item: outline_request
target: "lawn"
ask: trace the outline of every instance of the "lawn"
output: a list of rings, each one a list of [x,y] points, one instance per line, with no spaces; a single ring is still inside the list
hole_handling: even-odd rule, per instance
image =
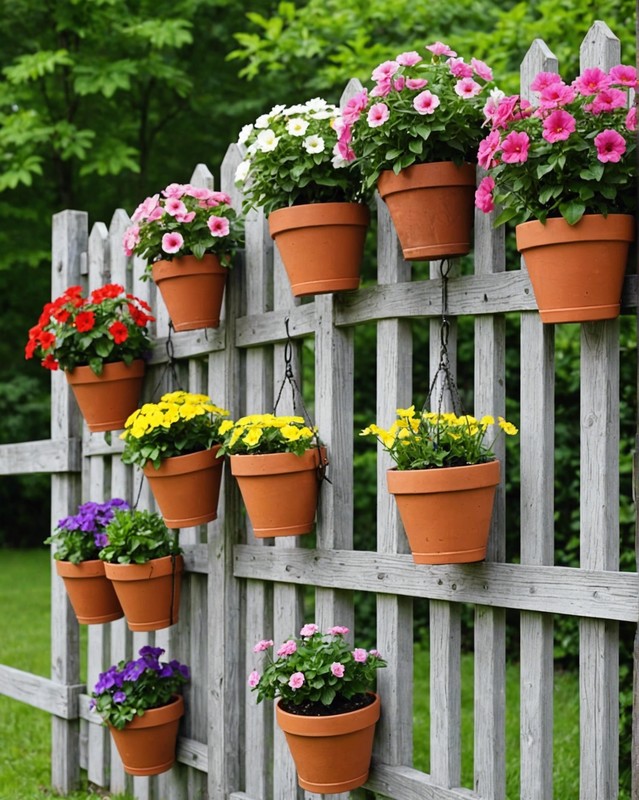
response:
[[[4,611],[0,625],[0,662],[45,676],[49,675],[50,648],[49,609],[50,566],[48,550],[23,551],[0,550],[0,606]],[[0,695],[0,800],[32,800],[56,797],[50,787],[50,719],[45,713]],[[570,673],[557,673],[555,681],[555,752],[554,775],[555,797],[565,800],[578,800],[579,751],[578,732],[579,705],[577,676]],[[507,798],[513,800],[519,796],[519,669],[517,664],[507,666],[506,718]],[[429,771],[429,736],[428,717],[429,689],[427,648],[418,647],[415,656],[415,767]],[[462,784],[472,788],[473,762],[473,654],[465,654],[462,659]],[[72,800],[95,799],[96,795],[87,789],[72,795]]]

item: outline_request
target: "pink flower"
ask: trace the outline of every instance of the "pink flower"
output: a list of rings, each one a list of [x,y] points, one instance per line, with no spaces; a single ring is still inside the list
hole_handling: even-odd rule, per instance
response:
[[[626,143],[624,137],[615,130],[607,129],[597,135],[594,140],[595,145],[597,149],[597,157],[600,162],[605,163],[618,163],[626,150]]]
[[[300,631],[300,636],[305,637],[309,637],[319,632],[319,627],[314,623],[309,623],[304,625]]]
[[[413,101],[413,106],[420,115],[432,114],[440,104],[440,98],[436,95],[432,94],[430,90],[425,90],[416,96]]]
[[[471,66],[474,71],[478,76],[484,80],[488,81],[492,81],[493,77],[492,69],[484,62],[478,59],[472,58],[471,61]]]
[[[305,675],[301,672],[297,672],[292,674],[287,684],[294,690],[300,689],[305,682]]]
[[[623,65],[619,65],[612,68],[609,73],[609,76],[612,83],[625,86],[632,88],[637,88],[637,72],[635,66]]]
[[[357,648],[352,651],[354,661],[359,662],[357,663],[362,663],[366,662],[367,658],[367,651],[362,648]]]
[[[232,199],[228,193],[221,191],[210,191],[209,198],[209,205],[213,204],[217,205],[222,203],[224,204],[231,205]]]
[[[195,211],[191,211],[183,214],[176,214],[175,217],[176,221],[187,224],[193,221],[196,215]]]
[[[422,61],[422,56],[418,52],[414,51],[409,51],[401,53],[397,56],[395,60],[399,65],[404,66],[413,66]]]
[[[162,193],[166,198],[178,198],[182,197],[185,192],[184,186],[176,183],[172,183],[163,190]]]
[[[159,198],[159,194],[155,194],[154,196],[148,197],[138,206],[133,214],[131,219],[135,222],[146,219],[153,210],[158,206]]]
[[[629,110],[626,116],[625,123],[627,130],[632,132],[636,131],[637,127],[637,110],[636,106],[632,106]]]
[[[365,109],[368,99],[368,93],[366,88],[352,97],[346,104],[342,113],[342,119],[346,124],[351,125],[359,119],[363,110]]]
[[[485,169],[489,169],[496,165],[495,156],[501,145],[501,138],[498,130],[494,130],[484,139],[480,142],[478,150],[478,162],[481,167]]]
[[[411,90],[419,90],[425,87],[428,83],[427,79],[417,78],[406,78],[406,87]]]
[[[371,90],[370,95],[372,97],[386,97],[390,92],[392,88],[392,78],[388,78],[378,82],[375,87]]]
[[[475,205],[477,208],[485,213],[490,213],[494,208],[493,192],[495,184],[493,178],[486,176],[479,184],[475,193]]]
[[[389,79],[398,71],[400,64],[396,61],[389,60],[384,62],[376,67],[373,71],[371,76],[373,80],[377,82]]]
[[[345,668],[343,664],[339,662],[333,662],[331,665],[331,673],[336,677],[341,678],[344,676]]]
[[[561,77],[557,73],[547,72],[539,72],[533,80],[530,86],[531,91],[537,92],[539,93],[551,85],[562,81]]]
[[[381,658],[381,654],[377,649],[373,649],[369,651],[369,654],[376,658]]]
[[[349,633],[349,628],[342,626],[334,626],[329,628],[327,632],[330,635],[345,635]]]
[[[512,95],[501,99],[493,113],[492,120],[493,127],[498,128],[506,127],[509,122],[518,118],[515,110],[520,100],[519,95]]]
[[[274,643],[273,640],[260,640],[253,648],[253,652],[256,653],[264,651],[273,646]]]
[[[530,141],[527,132],[522,132],[513,131],[502,141],[502,161],[505,163],[523,163],[527,160]]]
[[[183,215],[187,213],[187,209],[184,203],[178,198],[171,197],[166,199],[165,206],[165,210],[168,214],[172,216]]]
[[[258,684],[260,680],[260,676],[258,672],[254,670],[250,674],[248,678],[248,684],[250,688],[255,688]]]
[[[134,248],[140,242],[139,231],[139,225],[133,225],[127,229],[124,235],[123,243],[125,254],[129,257],[133,255]]]
[[[550,114],[543,122],[543,131],[542,135],[545,140],[551,143],[568,139],[571,133],[575,132],[576,126],[576,119],[570,114],[562,109],[557,109]]]
[[[297,646],[295,640],[288,640],[279,647],[276,654],[278,657],[289,656],[293,654],[297,651]]]
[[[594,114],[599,114],[603,112],[610,111],[620,108],[624,108],[627,103],[626,93],[621,90],[613,88],[609,88],[603,90],[598,93],[592,103],[584,108]]]
[[[180,233],[175,232],[164,234],[162,238],[162,248],[165,253],[170,254],[177,253],[182,247],[184,243],[184,239]]]
[[[474,97],[481,92],[481,86],[476,82],[471,77],[461,79],[457,82],[454,88],[455,93],[460,97],[466,99]]]
[[[388,120],[390,113],[387,105],[383,103],[374,103],[369,110],[367,117],[369,127],[373,128],[381,126]]]
[[[208,200],[211,194],[211,190],[207,188],[201,187],[197,187],[189,186],[185,193],[192,197],[196,199],[204,200]]]
[[[424,48],[432,52],[436,56],[442,56],[455,57],[457,53],[451,49],[445,44],[438,41],[430,45],[428,45]]]
[[[581,95],[587,96],[595,94],[609,87],[612,81],[608,75],[598,67],[585,69],[583,73],[574,80],[572,85],[577,92]]]
[[[207,225],[213,237],[223,237],[229,235],[230,227],[229,220],[226,218],[213,215],[207,219]]]
[[[392,88],[396,91],[400,92],[404,89],[406,82],[405,76],[400,76],[397,78],[393,79]]]
[[[540,94],[540,103],[543,107],[547,108],[565,105],[571,102],[575,99],[575,90],[561,81],[548,85]]]
[[[157,205],[150,213],[147,218],[146,222],[154,222],[160,219],[164,216],[165,212],[163,206]]]
[[[453,58],[449,59],[448,64],[451,74],[457,78],[471,78],[473,74],[473,70],[472,67],[464,62],[463,58],[459,57],[460,58]]]

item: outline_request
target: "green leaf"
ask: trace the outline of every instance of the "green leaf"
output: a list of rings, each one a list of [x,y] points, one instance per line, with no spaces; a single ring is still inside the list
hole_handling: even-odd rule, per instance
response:
[[[571,225],[573,225],[577,223],[585,213],[586,207],[582,202],[572,201],[567,203],[563,203],[559,205],[559,210],[563,218]]]

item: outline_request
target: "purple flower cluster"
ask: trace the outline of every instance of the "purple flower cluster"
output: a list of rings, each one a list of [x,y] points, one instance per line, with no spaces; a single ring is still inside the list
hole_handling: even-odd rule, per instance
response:
[[[111,666],[106,672],[100,673],[99,679],[94,688],[94,693],[98,695],[108,692],[112,693],[115,702],[121,702],[127,697],[123,691],[110,692],[114,688],[121,690],[125,683],[136,683],[142,676],[160,679],[170,679],[179,673],[186,682],[191,678],[189,668],[175,660],[168,662],[161,662],[159,657],[165,653],[164,649],[147,646],[140,648],[138,659],[128,661],[124,664]],[[116,696],[121,695],[121,700]]]
[[[87,502],[79,506],[77,513],[59,520],[57,524],[58,531],[79,531],[93,535],[95,547],[101,549],[109,543],[104,530],[111,520],[116,510],[127,510],[131,507],[125,500],[118,498],[113,498],[103,503]]]

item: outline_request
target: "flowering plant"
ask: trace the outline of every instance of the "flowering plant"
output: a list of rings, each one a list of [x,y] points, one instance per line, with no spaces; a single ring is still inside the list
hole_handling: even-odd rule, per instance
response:
[[[281,707],[287,712],[309,715],[322,715],[343,713],[368,704],[367,694],[373,689],[376,670],[387,665],[378,651],[351,647],[344,638],[350,629],[336,625],[323,634],[315,623],[309,623],[302,627],[298,638],[290,638],[280,646],[276,653],[276,660],[271,656],[272,640],[262,640],[252,648],[255,653],[266,653],[266,664],[261,675],[255,670],[249,675],[248,682],[251,689],[257,693],[257,700],[281,698]]]
[[[503,208],[495,224],[513,220],[519,224],[532,217],[543,222],[549,217],[562,217],[571,225],[577,223],[584,214],[634,213],[636,182],[635,145],[637,112],[634,105],[628,110],[630,90],[637,87],[636,68],[620,65],[606,72],[598,68],[587,69],[569,85],[558,74],[541,72],[532,81],[531,90],[539,97],[536,109],[518,95],[504,97],[486,108],[486,119],[492,130],[479,146],[478,161],[488,172],[476,191],[476,206],[488,214],[497,203]]]
[[[127,256],[138,255],[147,260],[147,278],[153,262],[160,260],[171,260],[182,256],[193,255],[200,259],[207,253],[219,254],[222,266],[230,267],[234,251],[243,244],[241,220],[231,205],[231,197],[226,193],[174,182],[158,193],[146,198],[133,213],[132,224],[124,233],[124,249]]]
[[[236,184],[244,188],[245,208],[263,206],[267,214],[276,209],[288,206],[324,202],[350,202],[359,198],[361,191],[361,178],[358,165],[349,165],[336,151],[338,131],[341,123],[339,109],[320,98],[314,98],[303,104],[289,106],[277,105],[269,113],[261,115],[254,124],[243,126],[237,143],[246,147],[246,157],[238,166],[236,172]]]
[[[160,516],[156,513],[145,510],[117,510],[106,528],[107,540],[99,553],[100,560],[117,564],[144,564],[151,560],[182,553],[176,535],[169,532]]]
[[[422,412],[416,413],[415,406],[405,409],[397,409],[397,418],[388,430],[373,424],[361,431],[361,435],[374,435],[394,460],[398,470],[411,470],[471,465],[495,460],[491,444],[485,441],[488,430],[495,425],[494,417],[487,415],[478,420],[470,415],[458,416],[452,413]],[[518,429],[502,417],[498,417],[498,426],[507,435],[517,435]]]
[[[271,414],[256,414],[243,417],[234,422],[229,420],[221,423],[220,432],[223,436],[222,453],[232,455],[281,453],[290,452],[300,456],[314,445],[316,431],[308,426],[303,418],[298,416],[278,416]]]
[[[189,668],[175,660],[167,662],[158,660],[165,653],[163,649],[144,645],[139,651],[139,658],[127,662],[122,661],[100,674],[91,696],[90,706],[100,714],[106,724],[120,730],[137,716],[143,716],[145,711],[167,705],[182,686],[191,679]]]
[[[427,61],[416,51],[402,52],[395,59],[380,63],[371,74],[376,86],[369,92],[366,88],[353,97],[345,106],[339,131],[338,152],[348,163],[358,158],[367,188],[373,187],[383,170],[393,170],[395,174],[414,164],[453,160],[457,164],[475,160],[477,146],[481,138],[482,107],[486,101],[493,72],[485,63],[473,58],[469,65],[445,44],[438,42],[426,46],[431,58]]]
[[[126,292],[123,286],[116,284],[108,284],[91,292],[88,298],[83,296],[81,286],[71,286],[58,298],[45,304],[37,325],[30,329],[28,341],[25,350],[25,357],[29,359],[36,355],[42,359],[42,366],[51,370],[63,369],[71,370],[80,365],[88,365],[97,376],[101,374],[104,363],[123,361],[129,365],[151,347],[146,324],[155,320],[146,302]]]
[[[125,464],[136,464],[141,467],[150,461],[157,469],[163,459],[210,449],[213,445],[222,441],[221,425],[230,412],[213,404],[207,395],[178,391],[163,395],[158,403],[147,403],[132,413],[126,421],[124,430],[120,437],[125,443],[122,459]]]
[[[70,562],[76,564],[85,561],[98,559],[98,551],[109,543],[105,528],[113,518],[115,511],[128,509],[129,505],[123,500],[116,497],[103,503],[87,502],[78,506],[77,513],[59,520],[53,533],[43,543],[55,545],[54,559]]]

